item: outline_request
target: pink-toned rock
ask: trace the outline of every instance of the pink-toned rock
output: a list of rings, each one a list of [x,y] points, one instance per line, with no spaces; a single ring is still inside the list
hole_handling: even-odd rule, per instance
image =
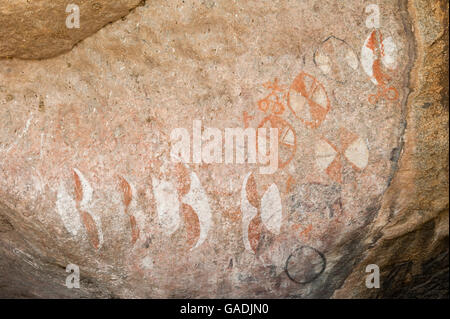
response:
[[[424,40],[429,28],[422,15],[433,7],[437,26],[447,33],[448,7],[414,2],[408,7],[387,1],[369,7],[362,1],[332,3],[312,1],[247,2],[213,1],[149,1],[126,18],[107,26],[80,43],[72,51],[49,60],[31,61],[12,59],[0,61],[0,281],[0,296],[53,297],[322,297],[402,296],[403,288],[435,274],[426,267],[445,268],[448,209],[448,108],[441,104],[448,91],[444,81],[434,81],[434,91],[426,86],[429,77],[444,78],[440,68],[446,60],[436,55],[432,65],[424,62],[432,43],[445,43],[436,33],[434,41]],[[226,163],[226,128],[278,128],[277,171],[264,174],[265,163]],[[384,281],[404,263],[409,277],[377,291],[365,288],[366,264],[378,264]],[[67,264],[79,265],[81,273],[80,289],[66,289]],[[212,138],[203,138],[203,152],[198,153],[196,135],[210,131],[223,136],[216,148],[205,149]],[[176,145],[189,152],[188,163],[176,163],[171,153]],[[174,129],[186,129],[188,142],[173,139]],[[219,153],[220,163],[207,161],[210,150]],[[261,144],[255,145],[259,160]],[[445,291],[437,290],[436,296],[445,296]]]

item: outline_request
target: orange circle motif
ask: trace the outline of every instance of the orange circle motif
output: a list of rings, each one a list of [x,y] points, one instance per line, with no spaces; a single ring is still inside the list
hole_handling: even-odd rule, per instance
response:
[[[295,116],[297,118],[309,128],[317,128],[325,119],[331,108],[330,101],[323,85],[314,77],[302,71],[294,80],[288,92],[287,103],[289,108]]]
[[[278,167],[283,168],[290,163],[294,156],[296,151],[297,145],[297,138],[295,132],[293,128],[288,122],[283,119],[275,115],[271,115],[264,118],[257,128],[267,127],[272,128],[278,128],[278,136],[279,148],[278,152],[279,154]]]

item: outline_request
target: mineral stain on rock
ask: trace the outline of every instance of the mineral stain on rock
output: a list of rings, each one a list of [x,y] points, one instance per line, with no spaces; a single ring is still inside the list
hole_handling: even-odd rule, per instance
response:
[[[14,228],[10,222],[7,217],[0,214],[0,232],[5,232],[12,231]]]

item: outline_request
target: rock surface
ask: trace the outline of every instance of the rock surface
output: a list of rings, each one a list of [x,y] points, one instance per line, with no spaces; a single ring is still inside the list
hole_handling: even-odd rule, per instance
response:
[[[136,8],[129,16],[105,27],[78,44],[72,51],[47,60],[27,61],[16,59],[0,59],[0,297],[133,297],[198,297],[348,298],[357,297],[448,297],[448,73],[448,5],[443,1],[378,1],[378,6],[362,1],[154,1]],[[279,128],[278,170],[262,175],[263,164],[242,163],[205,163],[206,150],[196,164],[195,126],[201,124],[202,128],[215,128],[225,137],[227,128]],[[71,41],[63,41],[45,53],[29,41],[21,47],[2,37],[0,54],[25,58],[40,58],[56,55],[136,5],[137,1],[121,1],[123,7],[115,8],[100,21],[95,12],[87,11],[86,29],[64,30]],[[178,127],[189,132],[190,163],[174,163],[170,153],[176,143],[171,136]],[[377,264],[381,271],[381,289],[366,289],[366,265]],[[80,289],[66,289],[66,265],[77,264],[81,272]],[[56,39],[49,30],[41,43]],[[12,27],[18,22],[10,19],[0,23]],[[346,21],[331,25],[323,21]],[[57,21],[65,22],[65,13]]]
[[[141,0],[117,0],[113,1],[103,0],[80,0],[76,1],[68,0],[1,0],[0,5],[0,58],[42,59],[56,56],[69,50],[81,40],[91,35],[107,24],[125,16],[134,8],[141,3]],[[78,5],[80,16],[79,28],[66,28],[66,22],[69,15],[74,12],[70,4]],[[73,21],[69,16],[69,21]]]

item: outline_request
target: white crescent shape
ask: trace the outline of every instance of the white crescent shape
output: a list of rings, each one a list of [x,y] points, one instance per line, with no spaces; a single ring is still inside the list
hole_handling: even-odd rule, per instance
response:
[[[332,163],[335,158],[337,153],[326,141],[322,140],[320,140],[316,145],[315,149],[316,159],[316,165],[317,165],[319,169],[324,170]]]
[[[372,33],[371,32],[365,41],[361,50],[361,64],[365,73],[368,75],[372,82],[376,85],[378,85],[378,83],[373,74],[373,64],[375,60],[375,56],[373,52],[367,45],[370,39]]]
[[[179,205],[177,189],[173,184],[168,181],[162,180],[161,181],[153,177],[152,176],[152,181],[153,191],[156,203],[159,222],[162,227],[169,235],[173,233],[178,229],[180,222]]]
[[[206,193],[202,186],[198,177],[195,173],[191,172],[190,176],[191,184],[189,192],[182,198],[182,202],[191,206],[197,215],[199,219],[200,227],[200,233],[199,238],[195,246],[190,249],[192,250],[200,246],[206,239],[210,228],[212,223],[212,216],[210,207]]]
[[[368,162],[369,155],[369,151],[366,144],[365,143],[362,138],[359,138],[351,144],[345,151],[344,154],[348,160],[354,164],[354,165],[360,169],[364,169],[367,166]]]
[[[66,229],[74,236],[76,236],[81,226],[81,222],[79,214],[76,207],[76,202],[71,197],[61,182],[58,187],[57,195],[56,206],[57,211],[61,218]]]
[[[248,172],[243,181],[241,192],[241,206],[243,234],[242,233],[244,245],[247,250],[253,253],[250,243],[248,239],[248,231],[249,225],[251,221],[257,214],[257,208],[250,204],[247,198],[246,186],[248,181],[248,179],[252,172]]]
[[[102,229],[101,218],[95,214],[94,214],[87,212],[90,213],[96,225],[98,234],[99,244],[98,248],[99,250],[102,246],[104,241]]]
[[[80,171],[76,168],[74,168],[74,170],[78,176],[82,185],[82,189],[83,195],[80,205],[81,209],[86,210],[89,208],[88,203],[91,201],[93,193],[93,189],[88,181]]]
[[[396,45],[392,37],[390,37],[390,36],[383,40],[384,51],[384,55],[382,58],[382,63],[389,69],[393,69],[396,67],[397,49]]]
[[[279,234],[280,232],[282,217],[282,206],[280,194],[278,188],[275,184],[272,184],[264,194],[261,200],[261,218],[264,224],[270,232],[275,234]]]

